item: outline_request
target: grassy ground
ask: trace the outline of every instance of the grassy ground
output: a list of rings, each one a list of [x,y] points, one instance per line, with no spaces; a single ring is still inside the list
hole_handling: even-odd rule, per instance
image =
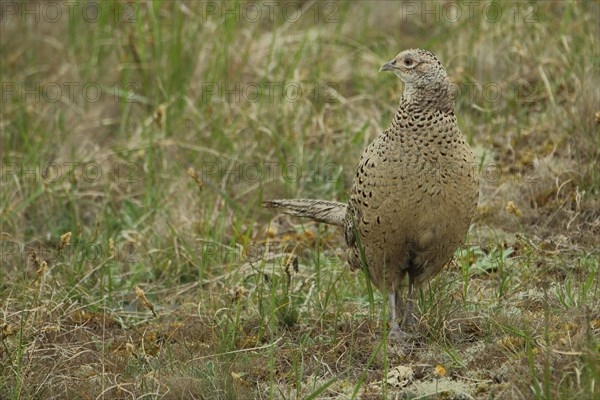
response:
[[[150,3],[104,2],[54,8],[43,2],[3,2],[1,15],[2,81],[1,154],[0,399],[108,398],[285,399],[318,398],[570,398],[589,399],[600,396],[600,108],[599,5],[593,2],[487,3],[395,3],[391,1],[260,3],[154,1]],[[312,223],[277,216],[260,208],[261,200],[285,195],[345,200],[360,152],[389,123],[402,87],[392,74],[378,74],[379,65],[410,46],[426,48],[437,54],[460,89],[457,105],[458,120],[481,161],[482,193],[477,215],[465,243],[451,264],[419,294],[419,340],[412,354],[392,355],[382,344],[381,294],[369,292],[364,275],[349,273],[338,249],[344,244],[339,231]]]

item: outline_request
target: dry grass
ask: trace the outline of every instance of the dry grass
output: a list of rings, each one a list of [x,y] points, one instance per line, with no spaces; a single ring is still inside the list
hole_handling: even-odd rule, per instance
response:
[[[247,2],[221,16],[230,2],[99,2],[102,16],[92,22],[63,8],[60,22],[49,21],[54,14],[42,2],[3,3],[1,16],[2,82],[1,149],[0,398],[282,398],[540,398],[592,398],[600,396],[600,177],[599,6],[593,2],[493,3],[460,6],[461,17],[451,13],[456,3],[296,2],[282,17],[283,4],[278,5],[272,21],[262,2],[263,16],[255,23]],[[401,357],[387,352],[381,341],[380,294],[371,300],[363,275],[349,273],[338,253],[343,239],[335,229],[274,216],[260,208],[261,200],[285,195],[345,200],[359,153],[389,122],[402,86],[392,75],[377,74],[378,66],[404,48],[422,46],[438,54],[461,90],[457,102],[458,120],[481,160],[482,196],[472,230],[452,264],[419,295],[419,342],[412,353]],[[293,11],[301,6],[300,19],[292,21]],[[35,14],[21,16],[26,6]]]

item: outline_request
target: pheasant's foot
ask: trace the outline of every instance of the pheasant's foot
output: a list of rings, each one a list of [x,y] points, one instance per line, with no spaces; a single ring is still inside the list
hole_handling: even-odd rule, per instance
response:
[[[388,351],[400,355],[406,355],[411,354],[415,346],[415,336],[407,332],[403,331],[397,323],[392,325],[392,329],[388,333],[387,337]]]

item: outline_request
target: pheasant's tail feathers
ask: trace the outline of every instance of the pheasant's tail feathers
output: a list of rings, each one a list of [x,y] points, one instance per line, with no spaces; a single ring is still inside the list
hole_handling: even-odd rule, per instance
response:
[[[316,221],[339,226],[343,226],[346,209],[346,204],[330,201],[306,199],[282,199],[280,200],[273,200],[264,202],[263,205],[266,208],[278,208],[283,209],[285,213],[290,215],[310,218]]]

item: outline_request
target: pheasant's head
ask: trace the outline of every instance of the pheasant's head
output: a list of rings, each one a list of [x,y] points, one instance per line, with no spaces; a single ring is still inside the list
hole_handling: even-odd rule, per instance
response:
[[[448,108],[454,101],[454,88],[448,77],[444,68],[441,63],[434,54],[426,50],[418,49],[409,49],[400,53],[393,59],[382,66],[380,71],[391,71],[401,79],[405,84],[404,93],[404,97],[409,98],[416,97],[416,100],[434,102],[441,108]]]

